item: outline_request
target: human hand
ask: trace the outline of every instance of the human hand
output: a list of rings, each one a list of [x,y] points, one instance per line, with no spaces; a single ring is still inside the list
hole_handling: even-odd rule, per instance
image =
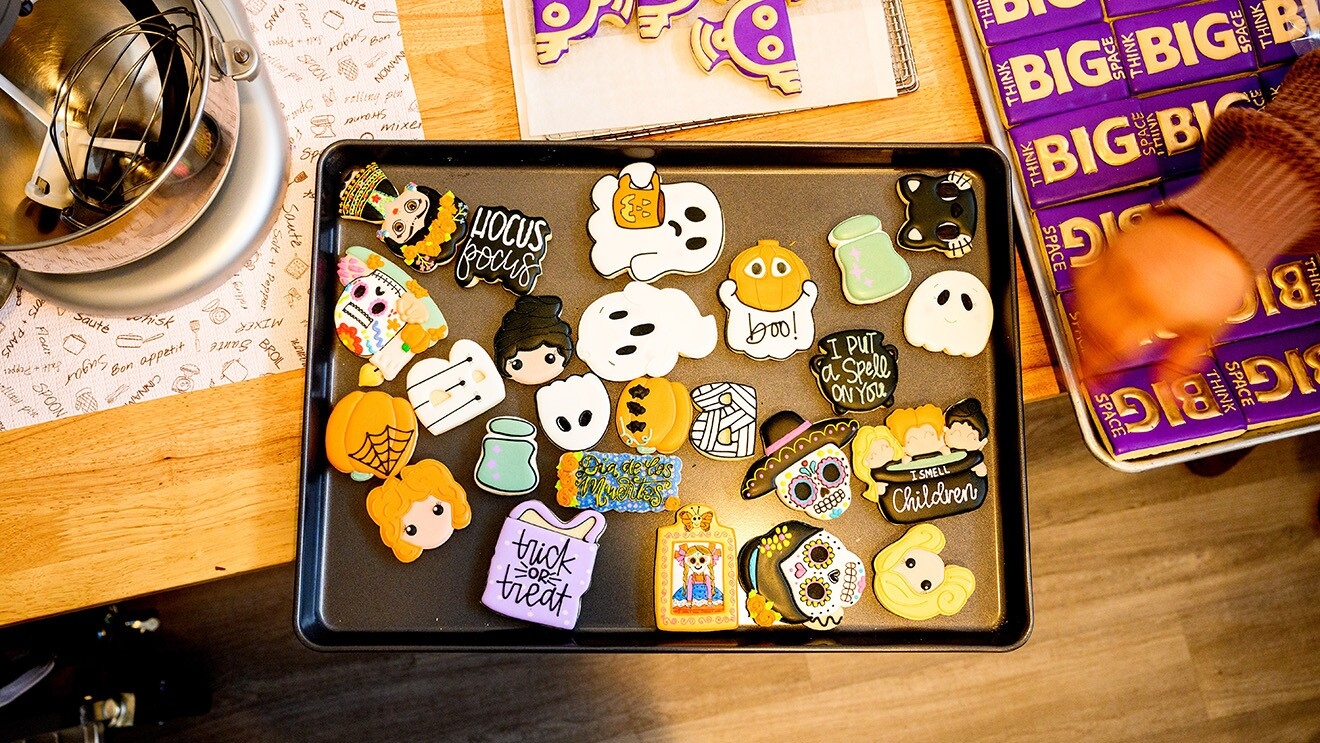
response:
[[[1239,254],[1213,231],[1181,213],[1155,215],[1129,231],[1118,234],[1094,264],[1078,270],[1075,283],[1075,298],[1082,335],[1086,338],[1087,348],[1081,374],[1085,379],[1113,369],[1116,363],[1134,358],[1140,352],[1142,343],[1159,335],[1176,335],[1161,364],[1161,377],[1179,376],[1197,369],[1196,359],[1205,354],[1221,324],[1238,308],[1252,284],[1252,273]]]

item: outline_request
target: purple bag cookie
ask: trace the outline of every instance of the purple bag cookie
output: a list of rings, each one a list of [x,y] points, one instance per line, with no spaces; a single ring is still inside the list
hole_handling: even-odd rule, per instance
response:
[[[989,49],[991,72],[997,84],[1005,123],[1012,126],[1041,117],[1128,97],[1128,90],[1115,36],[1107,24],[1097,23],[1024,40]]]
[[[533,0],[533,10],[535,30],[535,51],[538,63],[542,65],[551,65],[556,63],[568,52],[570,43],[595,36],[602,21],[621,27],[625,27],[632,17],[634,0]]]
[[[1246,17],[1237,0],[1217,0],[1211,2],[1113,21],[1127,69],[1130,90],[1136,95],[1256,70],[1256,63]]]
[[[699,18],[692,28],[691,47],[695,60],[702,70],[709,73],[722,64],[729,64],[745,77],[765,80],[770,87],[785,95],[801,93],[802,87],[788,14],[788,0],[734,0],[722,21]]]
[[[1320,326],[1312,325],[1297,330],[1242,341],[1218,347],[1214,352],[1240,403],[1249,428],[1256,428],[1320,413]]]
[[[541,501],[529,500],[515,506],[506,519],[499,535],[482,601],[489,608],[506,616],[552,627],[570,629],[575,627],[581,610],[582,596],[589,589],[597,554],[599,537],[606,527],[605,516],[597,511],[583,511],[567,522],[560,521]]]
[[[1067,28],[1103,20],[1104,15],[1100,0],[974,0],[972,11],[984,43],[988,46],[994,46]]]
[[[1314,0],[1241,0],[1249,21],[1258,62],[1261,67],[1292,61],[1299,55],[1291,43],[1302,38],[1310,32],[1320,31],[1320,9]]]
[[[1222,343],[1289,330],[1320,322],[1320,256],[1311,255],[1283,255],[1255,277],[1254,286],[1245,298],[1242,306],[1230,319],[1217,338]]]
[[[1094,262],[1114,236],[1139,224],[1147,218],[1162,201],[1159,190],[1152,188],[1144,188],[1040,210],[1035,215],[1045,256],[1049,263],[1057,292],[1067,292],[1073,288],[1073,271]]]
[[[1174,177],[1196,172],[1200,169],[1203,142],[1209,131],[1212,120],[1230,107],[1242,105],[1259,109],[1265,105],[1258,79],[1253,75],[1233,80],[1209,83],[1144,99],[1141,104],[1151,130],[1155,132],[1162,152],[1161,169],[1163,177]]]

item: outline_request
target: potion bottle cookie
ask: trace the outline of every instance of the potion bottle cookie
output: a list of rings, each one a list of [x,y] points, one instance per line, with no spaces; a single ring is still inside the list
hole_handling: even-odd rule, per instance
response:
[[[896,295],[908,286],[912,277],[911,270],[902,256],[897,253],[889,236],[883,229],[880,218],[871,215],[860,215],[845,220],[834,227],[828,235],[828,242],[834,249],[834,257],[840,268],[844,296],[853,304],[872,304]]]

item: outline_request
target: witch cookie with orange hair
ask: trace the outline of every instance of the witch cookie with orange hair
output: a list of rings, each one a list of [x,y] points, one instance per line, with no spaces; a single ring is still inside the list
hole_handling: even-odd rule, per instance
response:
[[[853,461],[858,467],[859,476],[868,486],[862,496],[877,503],[884,516],[893,523],[908,524],[965,513],[980,507],[988,492],[988,470],[983,450],[988,443],[989,423],[977,398],[967,398],[942,410],[934,405],[895,409],[888,415],[883,426],[863,428],[853,442]]]
[[[815,340],[814,308],[819,291],[806,265],[797,254],[773,240],[761,240],[756,245],[741,252],[732,262],[728,278],[718,287],[718,296],[727,313],[726,342],[732,350],[758,360],[782,360],[813,347]]]
[[[456,530],[463,529],[470,523],[472,513],[464,490],[456,481],[446,466],[434,460],[426,459],[402,468],[397,478],[389,478],[369,492],[366,502],[368,515],[379,528],[381,540],[401,563],[409,563],[420,557],[423,551],[436,548],[447,542]]]
[[[379,225],[377,237],[409,266],[420,273],[429,273],[454,258],[457,246],[467,234],[468,207],[451,191],[442,192],[410,182],[400,192],[375,162],[350,173],[340,194],[340,215],[345,218],[360,220]]]
[[[851,503],[851,465],[845,449],[856,434],[859,424],[851,419],[835,418],[812,423],[791,411],[780,411],[762,423],[761,434],[767,455],[754,462],[748,470],[741,489],[742,498],[750,500],[774,492],[786,506],[818,520],[832,520],[842,515]]]

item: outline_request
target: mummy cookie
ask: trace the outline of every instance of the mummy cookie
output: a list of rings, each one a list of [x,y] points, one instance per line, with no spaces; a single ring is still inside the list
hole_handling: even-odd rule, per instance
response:
[[[479,206],[472,213],[468,237],[461,247],[455,266],[455,279],[460,286],[470,287],[482,282],[500,284],[515,295],[526,295],[532,291],[542,271],[542,264],[553,234],[545,218],[528,216],[517,210],[496,206]]]
[[[629,23],[633,12],[634,0],[533,0],[533,10],[535,31],[534,45],[537,62],[542,65],[554,65],[569,51],[569,43],[595,37],[601,23],[607,23],[623,28]]]
[[[517,299],[512,310],[505,314],[494,338],[494,358],[501,375],[524,385],[540,385],[555,378],[564,371],[573,354],[572,328],[561,319],[562,301],[556,296],[522,296]]]
[[[862,496],[877,503],[884,516],[893,523],[907,524],[965,513],[980,507],[988,492],[988,470],[982,449],[988,444],[989,424],[978,399],[968,397],[942,411],[934,405],[897,409],[890,413],[883,426],[863,427],[852,441],[852,461],[860,479],[868,485]]]
[[[830,402],[836,413],[865,412],[893,404],[893,396],[898,382],[897,347],[884,343],[884,334],[875,330],[845,330],[828,335],[820,340],[817,347],[818,353],[810,359],[809,366],[825,399]]]
[[[560,458],[557,473],[557,501],[561,506],[607,511],[642,513],[677,509],[679,505],[677,490],[682,476],[681,458],[656,454],[646,455],[592,451],[564,453]]]
[[[327,457],[331,465],[356,481],[365,481],[373,477],[390,478],[410,461],[418,439],[417,420],[408,401],[383,392],[354,390],[336,404],[327,420],[325,440]]]
[[[974,574],[965,567],[946,564],[940,556],[946,545],[946,538],[939,528],[930,524],[919,524],[909,529],[901,538],[878,553],[873,561],[874,577],[873,590],[881,605],[891,612],[905,619],[923,621],[940,615],[951,616],[962,610],[975,589]]]
[[[450,191],[442,194],[434,189],[409,182],[400,193],[376,163],[371,163],[349,176],[340,194],[340,216],[380,225],[376,236],[410,267],[421,273],[428,273],[453,259],[456,245],[466,236],[468,211],[467,205]]]
[[[460,425],[489,410],[505,398],[504,383],[489,355],[476,343],[467,339],[459,339],[451,346],[448,358],[427,358],[413,365],[407,376],[408,397],[421,423],[432,435],[439,435]]]
[[[737,596],[736,536],[733,529],[720,524],[714,512],[705,505],[686,505],[676,513],[676,523],[658,528],[655,567],[655,606],[657,627],[664,631],[694,632],[736,629],[738,625]]]
[[[951,356],[974,357],[983,351],[988,341],[994,318],[993,305],[988,291],[976,276],[962,271],[943,271],[930,276],[920,284],[910,297],[904,317],[904,332],[909,343],[933,352],[941,352]]]
[[[611,401],[603,382],[593,372],[565,378],[539,388],[536,393],[537,411],[542,430],[556,446],[567,451],[578,451],[590,449],[600,441],[611,420]]]
[[[872,215],[860,215],[841,222],[830,231],[828,238],[841,272],[843,293],[850,303],[862,305],[875,303],[896,295],[908,286],[912,277],[911,271],[903,257],[895,250],[889,236],[883,229],[879,218]]]
[[[914,251],[939,251],[949,258],[960,258],[970,252],[977,225],[977,203],[969,175],[957,170],[942,176],[932,176],[916,173],[900,176],[897,185],[898,195],[906,206],[906,220],[896,233],[897,241],[902,248]]]
[[[787,0],[734,0],[722,21],[699,18],[691,31],[691,45],[694,58],[701,69],[708,74],[727,63],[745,77],[755,80],[765,80],[770,87],[785,96],[801,93],[802,86],[789,17]]]
[[[662,378],[642,377],[627,383],[620,398],[615,418],[617,430],[624,444],[642,454],[656,453],[671,454],[678,450],[688,435],[693,419],[693,402],[685,385]]]
[[[493,418],[487,422],[487,432],[483,438],[481,452],[474,471],[474,479],[478,486],[487,491],[499,495],[522,495],[533,491],[539,483],[539,474],[536,463],[537,450],[536,437],[536,427],[528,421],[517,417],[506,416]]]
[[[824,420],[813,424],[792,411],[780,411],[762,423],[761,434],[766,454],[749,467],[741,489],[742,498],[750,500],[774,492],[786,506],[818,520],[832,520],[843,514],[851,503],[851,468],[845,449],[859,428],[856,421],[840,418]]]
[[[782,360],[812,347],[815,337],[813,310],[818,296],[818,287],[810,278],[810,272],[800,257],[774,240],[760,240],[757,245],[743,251],[733,260],[728,278],[718,287],[718,296],[727,313],[726,342],[732,350],[758,360]]]
[[[590,587],[600,538],[606,527],[604,515],[587,510],[566,521],[561,521],[547,506],[536,500],[529,500],[515,506],[504,521],[491,562],[481,603],[502,615],[546,626],[567,629],[575,628],[582,606],[583,597]]]
[[[721,205],[713,192],[703,184],[692,182],[662,183],[660,175],[650,163],[638,162],[624,167],[617,176],[607,175],[598,180],[592,190],[593,214],[588,220],[587,229],[592,242],[591,260],[596,271],[609,279],[628,271],[633,280],[648,283],[668,274],[696,274],[705,271],[717,261],[724,243],[724,223]]]
[[[690,12],[695,8],[699,0],[636,0],[636,15],[639,34],[642,39],[658,39],[671,25],[673,20]]]
[[[579,326],[577,351],[582,360],[604,380],[621,382],[644,376],[663,376],[672,371],[679,357],[702,358],[712,353],[719,338],[714,317],[703,315],[685,292],[675,288],[658,289],[640,282],[631,282],[621,291],[605,295],[591,304],[583,314]]]
[[[392,380],[415,356],[447,336],[448,328],[444,316],[424,288],[401,269],[364,247],[348,247],[338,263],[338,278],[344,289],[336,301],[334,316],[336,334],[342,344],[357,356],[368,359],[379,375],[364,369],[359,375],[360,381],[373,382],[377,376],[384,380]]]
[[[424,550],[433,549],[445,544],[455,532],[468,526],[471,520],[471,510],[464,490],[456,481],[446,466],[434,460],[426,459],[402,468],[397,478],[389,478],[369,492],[366,501],[368,514],[379,529],[380,538],[400,562],[409,563],[417,559]]]
[[[846,609],[858,603],[867,585],[865,564],[834,535],[820,528],[797,521],[786,521],[768,532],[745,543],[739,554],[739,580],[747,595],[745,607],[750,618],[759,626],[770,626],[778,622],[821,630],[833,629],[841,623]]]
[[[693,421],[690,438],[693,447],[699,452],[714,459],[735,460],[754,456],[757,437],[757,391],[751,386],[726,382],[701,385],[692,390],[692,401],[700,410]]]

